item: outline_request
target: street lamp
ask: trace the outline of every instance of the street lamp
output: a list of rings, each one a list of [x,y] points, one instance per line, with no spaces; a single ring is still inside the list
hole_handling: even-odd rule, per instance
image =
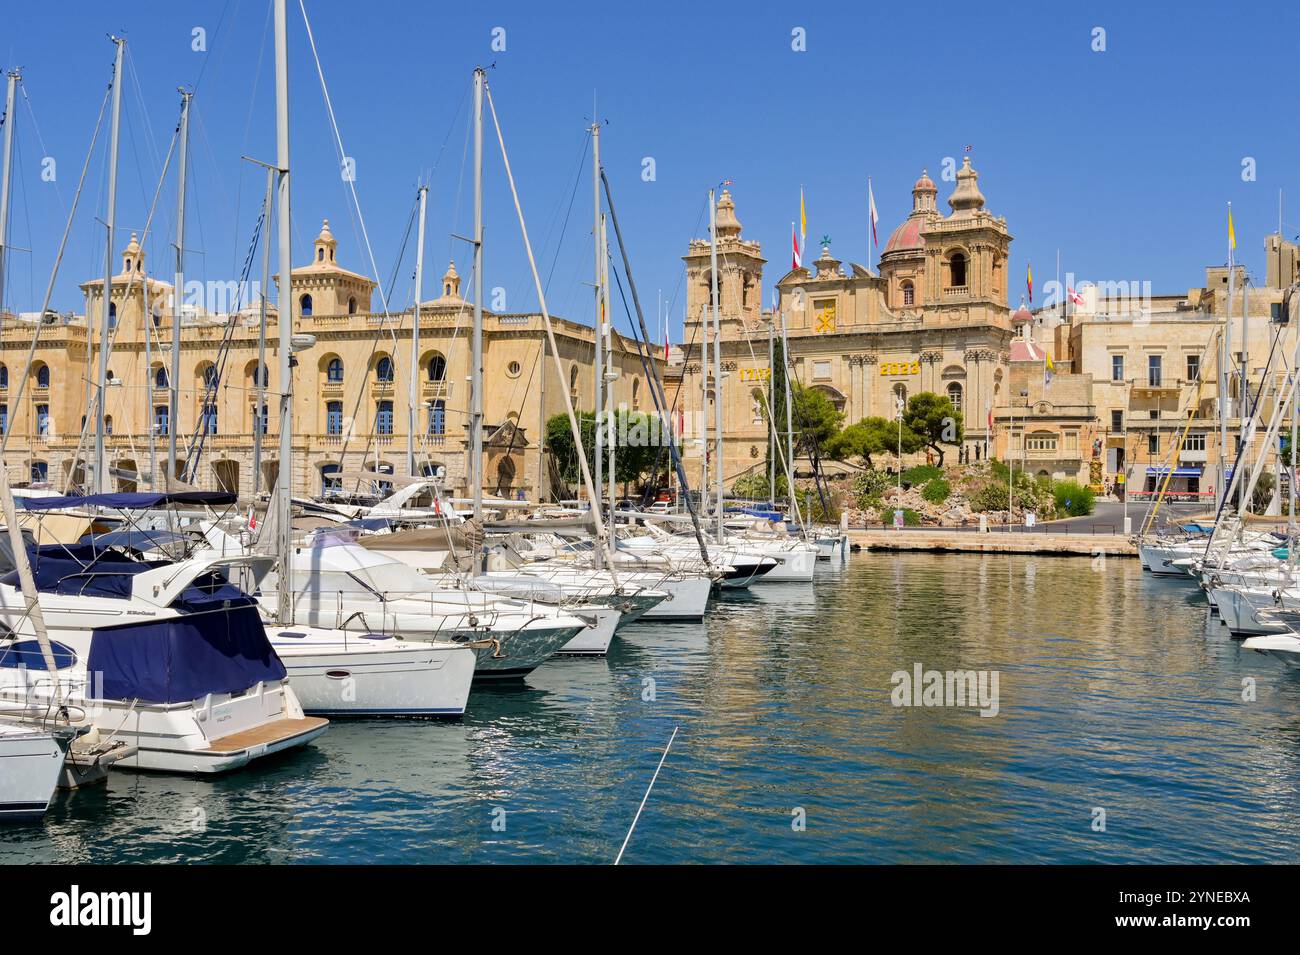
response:
[[[902,469],[902,428],[905,405],[901,395],[895,392],[896,404],[896,409],[898,424],[898,442],[897,446],[898,454],[898,473],[897,478],[899,495],[902,493],[901,481]]]

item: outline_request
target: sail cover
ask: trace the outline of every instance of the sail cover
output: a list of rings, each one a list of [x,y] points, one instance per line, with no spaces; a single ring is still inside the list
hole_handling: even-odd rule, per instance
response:
[[[103,688],[96,695],[105,699],[136,700],[153,705],[196,701],[208,694],[240,693],[262,681],[285,680],[286,670],[267,639],[258,611],[249,604],[222,609],[219,602],[214,609],[94,631],[88,661],[93,689],[101,679]]]

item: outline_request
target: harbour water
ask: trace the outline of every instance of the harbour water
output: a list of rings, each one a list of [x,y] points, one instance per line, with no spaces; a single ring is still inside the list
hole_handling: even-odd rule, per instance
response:
[[[1144,576],[1135,560],[978,555],[862,554],[840,568],[820,567],[815,584],[764,585],[720,599],[703,625],[634,625],[619,634],[607,659],[554,660],[530,676],[526,688],[474,690],[468,716],[456,722],[338,722],[311,747],[216,780],[116,773],[106,790],[60,795],[43,822],[0,830],[0,863],[235,862],[433,863],[614,861],[673,728],[680,729],[627,848],[624,863],[778,862],[1300,862],[1300,680],[1276,661],[1241,649],[1209,614],[1194,585]],[[1000,711],[990,718],[969,707],[894,707],[891,676],[919,665],[928,670],[997,671]],[[1255,700],[1242,700],[1246,679],[1254,678]]]

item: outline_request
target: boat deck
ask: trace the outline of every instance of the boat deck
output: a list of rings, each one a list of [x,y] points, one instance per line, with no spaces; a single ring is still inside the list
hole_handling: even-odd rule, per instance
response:
[[[225,736],[211,742],[208,749],[215,752],[233,752],[260,745],[276,743],[323,727],[328,724],[328,720],[318,717],[305,717],[300,719],[286,718]]]

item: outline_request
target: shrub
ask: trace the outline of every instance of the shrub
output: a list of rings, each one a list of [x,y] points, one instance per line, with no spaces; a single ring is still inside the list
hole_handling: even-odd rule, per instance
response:
[[[932,479],[926,483],[922,490],[922,497],[931,504],[940,504],[947,500],[951,492],[950,483],[941,477]]]
[[[905,470],[902,475],[902,479],[906,484],[917,486],[937,478],[943,478],[943,471],[938,467],[931,465],[920,465]]]
[[[1056,482],[1053,488],[1053,495],[1057,511],[1073,516],[1085,516],[1093,512],[1095,500],[1095,493],[1088,487],[1071,480]]]
[[[1008,504],[1008,491],[1005,484],[994,482],[989,482],[979,486],[973,493],[968,496],[972,511],[976,512],[999,511],[1006,511]]]
[[[850,488],[854,498],[859,507],[865,508],[873,506],[867,502],[874,499],[878,505],[881,494],[885,489],[892,485],[888,475],[882,471],[868,469],[855,477]]]

